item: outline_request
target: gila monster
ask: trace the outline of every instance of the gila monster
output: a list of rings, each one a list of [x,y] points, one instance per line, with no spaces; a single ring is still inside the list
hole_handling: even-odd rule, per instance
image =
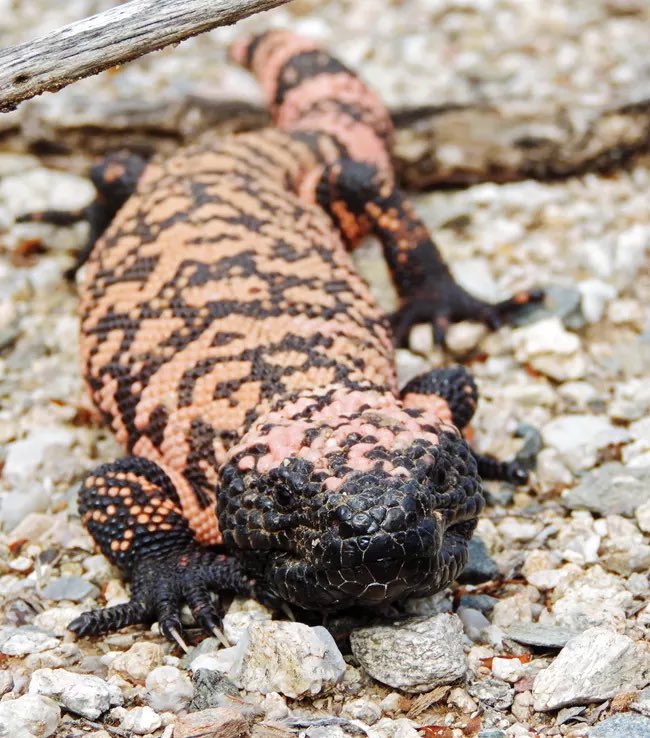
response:
[[[393,341],[403,344],[413,323],[431,322],[439,342],[450,322],[473,318],[495,329],[522,305],[540,298],[540,292],[526,290],[495,306],[472,297],[457,284],[411,204],[395,185],[390,156],[392,124],[384,105],[352,71],[308,40],[278,29],[235,42],[230,56],[258,76],[276,126],[217,140],[206,138],[163,161],[114,154],[92,172],[99,196],[90,208],[75,214],[41,213],[30,217],[62,223],[90,215],[93,223],[81,293],[81,351],[84,375],[93,401],[130,455],[92,470],[81,486],[78,506],[82,520],[104,555],[132,581],[130,602],[81,615],[68,626],[78,634],[101,634],[130,624],[158,622],[164,635],[183,644],[180,607],[187,604],[201,628],[218,634],[219,616],[211,591],[250,595],[271,605],[325,611],[357,606],[376,608],[411,595],[422,596],[447,586],[465,565],[468,544],[484,502],[480,476],[523,483],[527,474],[519,465],[476,455],[462,436],[478,400],[475,384],[464,368],[436,369],[414,379],[399,392],[393,360]],[[369,233],[379,238],[401,303],[390,324],[354,268],[349,252]]]

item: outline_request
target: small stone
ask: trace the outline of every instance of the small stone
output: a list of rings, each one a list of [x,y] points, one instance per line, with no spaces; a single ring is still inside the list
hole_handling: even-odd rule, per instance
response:
[[[251,622],[243,638],[239,641],[233,665],[228,674],[229,678],[239,687],[248,691],[265,693],[276,692],[295,698],[308,694],[314,695],[337,684],[344,676],[346,664],[330,633],[324,628],[319,626],[312,628],[301,623],[280,621]]]
[[[532,602],[525,592],[519,592],[511,596],[503,599],[495,605],[492,617],[492,623],[501,627],[506,628],[513,623],[518,622],[533,621]]]
[[[468,637],[475,641],[481,641],[483,632],[490,626],[490,622],[482,612],[468,607],[460,606],[457,611],[457,614],[463,624],[464,630]]]
[[[210,670],[219,672],[225,674],[231,670],[238,652],[236,647],[222,648],[212,653],[207,653],[201,654],[192,660],[188,668],[194,673],[200,670]]]
[[[99,590],[90,581],[78,576],[62,576],[51,581],[43,590],[43,596],[54,601],[80,601],[88,597],[95,597],[99,594]]]
[[[45,457],[46,453],[53,451],[66,451],[70,449],[74,440],[73,434],[65,428],[52,427],[47,429],[32,431],[27,438],[8,444],[3,476],[8,479],[21,479],[32,476]]]
[[[125,730],[134,735],[146,735],[152,733],[157,730],[162,726],[162,718],[148,706],[136,707],[129,710],[122,708],[115,708],[110,715],[120,720],[120,727]]]
[[[582,378],[586,370],[586,363],[581,351],[581,342],[577,335],[566,330],[558,317],[551,317],[522,328],[518,328],[512,332],[512,340],[516,359],[523,363],[529,363],[539,371],[555,380],[562,381]]]
[[[646,533],[650,533],[650,500],[649,500],[638,507],[635,511],[635,516],[639,529]]]
[[[189,707],[189,712],[199,711],[215,707],[228,706],[223,704],[223,699],[231,696],[238,695],[238,689],[224,674],[218,671],[204,669],[200,669],[193,674],[194,690],[194,695]]]
[[[581,294],[581,309],[584,316],[589,323],[596,323],[600,322],[608,304],[612,300],[616,297],[617,293],[616,289],[611,285],[598,279],[592,278],[593,279],[583,280],[578,284],[578,288]]]
[[[515,694],[512,707],[512,713],[516,719],[523,722],[527,722],[530,718],[534,702],[532,694],[530,691],[526,691]]]
[[[481,703],[500,711],[506,710],[512,705],[514,697],[514,690],[505,682],[498,679],[489,678],[482,681],[473,683],[468,686],[468,691],[471,696],[475,698]]]
[[[574,471],[578,471],[590,468],[596,463],[599,451],[611,445],[619,445],[629,440],[629,432],[624,429],[614,426],[603,416],[575,414],[557,416],[542,428],[542,435],[545,443],[557,450],[568,467]]]
[[[13,629],[7,629],[6,632],[0,631],[0,652],[8,656],[22,656],[39,653],[54,648],[59,645],[58,639],[50,634],[34,628],[30,626]]]
[[[650,738],[650,718],[630,713],[611,716],[592,728],[589,733],[589,738]]]
[[[463,648],[463,628],[460,619],[455,614],[441,614],[425,619],[416,619],[385,626],[381,625],[358,629],[351,633],[350,640],[352,651],[363,668],[374,678],[382,683],[411,693],[426,692],[437,686],[453,683],[463,678],[468,668]]]
[[[4,695],[12,691],[14,687],[14,681],[12,673],[8,669],[3,669],[0,673],[0,698]]]
[[[424,355],[428,355],[432,353],[434,347],[433,330],[431,324],[415,324],[410,330],[408,343],[410,351],[416,354]]]
[[[460,687],[455,687],[449,694],[447,701],[448,705],[456,707],[462,712],[466,714],[473,713],[479,708],[475,700],[470,697],[466,690]]]
[[[364,698],[359,698],[345,703],[344,707],[341,711],[341,716],[354,720],[358,720],[367,725],[374,725],[381,717],[381,707],[376,703]]]
[[[491,595],[475,594],[467,594],[460,597],[459,608],[466,608],[480,611],[483,615],[488,616],[492,613],[495,605],[499,600]]]
[[[269,621],[273,618],[273,613],[267,608],[253,600],[243,600],[235,599],[223,619],[223,630],[226,637],[233,646],[237,644],[240,639],[244,634],[250,623],[254,622]]]
[[[67,627],[71,621],[81,614],[83,610],[79,607],[68,607],[64,606],[45,610],[37,615],[33,621],[34,625],[58,637],[65,637],[69,632]]]
[[[543,527],[543,523],[536,521],[520,520],[511,516],[506,516],[497,526],[500,533],[506,541],[516,543],[526,542],[531,541],[534,537],[540,533]]]
[[[137,684],[144,684],[151,671],[162,664],[164,655],[162,647],[155,643],[142,642],[136,643],[125,652],[118,655],[111,663],[109,669],[109,674],[117,674]]]
[[[554,710],[563,707],[602,701],[612,697],[619,692],[632,691],[644,686],[650,681],[650,655],[642,652],[637,644],[628,637],[603,627],[596,627],[587,630],[569,641],[549,667],[541,671],[535,679],[533,690],[536,711]]]
[[[487,327],[481,323],[459,322],[451,325],[446,333],[445,338],[446,349],[455,356],[463,356],[467,354],[475,348],[487,333]]]
[[[279,694],[275,692],[266,694],[260,705],[264,713],[265,720],[277,721],[286,718],[289,714],[289,709],[284,698]]]
[[[192,699],[194,692],[194,688],[189,677],[177,668],[173,666],[161,666],[154,669],[148,675],[145,682],[148,693],[148,701],[155,712],[170,712],[177,713],[186,708]]]
[[[516,658],[510,659],[495,657],[492,663],[492,672],[494,677],[510,683],[514,683],[524,675],[525,671],[524,667],[520,660]]]
[[[221,707],[196,712],[180,717],[174,727],[174,738],[196,738],[196,736],[219,736],[219,738],[235,738],[249,735],[250,730],[248,722],[242,714],[233,708]]]
[[[30,694],[26,694],[17,699],[0,702],[0,737],[13,738],[17,736],[29,735],[35,738],[47,738],[55,732],[59,723],[61,714],[59,706],[52,700],[46,697]]]
[[[649,717],[650,717],[650,687],[642,690],[637,694],[636,698],[630,705],[631,708]]]
[[[497,564],[494,561],[488,554],[484,542],[479,538],[475,536],[469,541],[468,552],[468,560],[466,565],[457,579],[460,583],[479,584],[497,578],[500,574]]]
[[[92,720],[96,719],[113,705],[120,705],[123,700],[120,690],[115,686],[96,676],[79,674],[60,669],[52,669],[46,668],[35,671],[32,675],[29,687],[29,693],[42,695],[50,698],[69,711]]]
[[[523,644],[544,648],[562,648],[573,638],[579,633],[566,627],[527,622],[513,623],[504,629],[508,638]]]
[[[617,514],[632,517],[637,507],[650,502],[650,468],[631,468],[612,461],[588,473],[576,487],[565,491],[562,495],[563,503],[570,509],[584,509],[603,515]]]

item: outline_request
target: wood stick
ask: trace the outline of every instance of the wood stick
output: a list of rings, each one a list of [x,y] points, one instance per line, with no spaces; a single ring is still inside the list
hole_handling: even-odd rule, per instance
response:
[[[132,0],[106,11],[66,26],[37,39],[0,51],[0,112],[12,110],[22,101],[47,91],[54,91],[80,79],[219,26],[232,24],[250,15],[284,4],[289,0]]]
[[[612,172],[634,158],[650,152],[650,98],[607,108],[534,101],[511,101],[403,109],[392,112],[396,127],[394,161],[401,185],[414,191],[445,187],[463,187],[484,181],[505,182],[526,179],[554,180],[587,172]],[[190,93],[183,96],[169,96],[151,101],[104,101],[66,96],[65,105],[42,105],[40,100],[28,104],[15,115],[24,113],[13,128],[0,133],[4,148],[39,153],[53,166],[74,167],[71,156],[86,158],[78,161],[78,171],[84,171],[90,157],[123,147],[144,154],[172,152],[176,147],[204,135],[217,137],[231,132],[251,130],[271,124],[266,110],[242,101],[210,98]]]

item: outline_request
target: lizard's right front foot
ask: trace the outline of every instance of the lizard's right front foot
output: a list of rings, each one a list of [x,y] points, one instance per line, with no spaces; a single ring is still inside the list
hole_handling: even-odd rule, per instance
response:
[[[159,623],[160,631],[167,639],[176,641],[181,647],[185,647],[180,612],[184,603],[188,605],[197,624],[206,632],[221,638],[219,614],[210,594],[214,590],[234,592],[254,596],[255,582],[246,576],[240,564],[234,559],[216,551],[191,542],[173,550],[145,556],[134,567],[132,574],[131,597],[129,602],[103,609],[86,612],[71,622],[68,628],[79,636],[94,635],[115,631],[129,625]]]

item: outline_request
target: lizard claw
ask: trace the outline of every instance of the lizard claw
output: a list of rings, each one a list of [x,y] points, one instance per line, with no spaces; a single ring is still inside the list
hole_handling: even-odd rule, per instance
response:
[[[523,290],[503,301],[492,304],[473,297],[457,284],[451,281],[434,288],[422,290],[412,297],[403,300],[399,308],[391,317],[393,335],[396,346],[403,347],[407,346],[409,333],[412,326],[418,323],[432,323],[435,344],[445,347],[445,338],[447,330],[452,323],[468,320],[480,321],[492,330],[496,330],[512,320],[516,313],[526,306],[543,300],[545,295],[544,290],[540,289]]]

